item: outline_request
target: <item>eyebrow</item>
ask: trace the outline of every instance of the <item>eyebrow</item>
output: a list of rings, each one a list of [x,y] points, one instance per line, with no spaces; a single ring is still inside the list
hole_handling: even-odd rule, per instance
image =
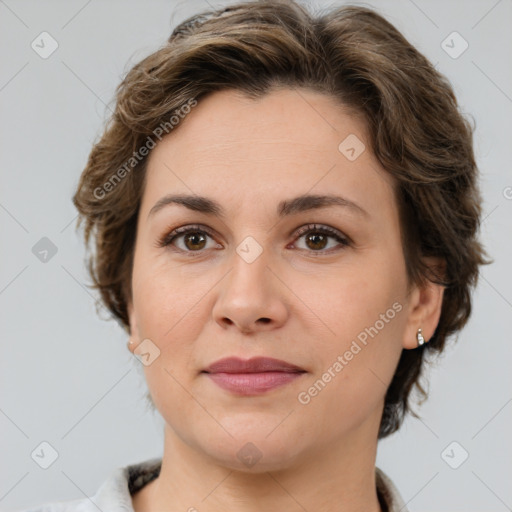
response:
[[[356,203],[346,198],[334,195],[303,195],[279,202],[277,213],[280,218],[302,212],[333,206],[339,206],[347,208],[356,213],[363,216],[369,216],[368,212]],[[188,209],[193,211],[216,216],[223,219],[227,216],[222,206],[214,200],[203,196],[178,194],[171,194],[163,197],[157,201],[148,214],[148,218],[169,205],[180,205]]]

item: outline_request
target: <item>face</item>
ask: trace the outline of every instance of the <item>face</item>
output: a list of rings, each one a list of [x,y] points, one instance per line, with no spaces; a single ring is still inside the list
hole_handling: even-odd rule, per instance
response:
[[[129,308],[132,340],[136,345],[145,339],[153,360],[144,369],[151,397],[173,435],[199,453],[232,468],[244,466],[237,454],[251,442],[261,456],[260,470],[276,469],[305,459],[312,454],[339,447],[361,433],[376,442],[386,389],[391,380],[402,349],[414,347],[418,294],[408,292],[398,213],[392,182],[370,151],[363,122],[351,116],[331,98],[311,91],[283,89],[254,101],[235,91],[219,91],[202,100],[151,152],[138,221],[132,281],[133,298]],[[218,383],[239,383],[245,378],[203,372],[213,362],[230,356],[245,359],[268,356],[302,368],[302,373],[272,372],[272,377],[248,378],[246,387],[227,389]],[[217,211],[200,202],[156,204],[167,195],[201,196],[216,204]],[[337,201],[294,201],[296,197],[308,195],[338,197]],[[280,385],[265,388],[271,381]]]

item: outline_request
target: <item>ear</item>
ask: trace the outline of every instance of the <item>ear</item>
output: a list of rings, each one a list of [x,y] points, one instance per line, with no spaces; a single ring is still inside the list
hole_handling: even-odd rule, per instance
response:
[[[413,349],[418,347],[417,336],[418,329],[421,328],[426,343],[432,338],[439,321],[442,308],[444,292],[445,287],[426,279],[424,284],[413,286],[409,297],[408,318],[402,342],[403,349]],[[431,258],[426,260],[427,264],[438,271],[445,268],[444,261],[437,259]]]
[[[135,315],[132,301],[130,300],[127,305],[127,309],[129,318],[130,328],[130,336],[127,345],[128,350],[133,353],[140,341],[139,333]]]

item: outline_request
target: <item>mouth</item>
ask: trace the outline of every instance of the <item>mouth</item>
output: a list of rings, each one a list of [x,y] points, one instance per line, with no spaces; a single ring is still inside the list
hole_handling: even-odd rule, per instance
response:
[[[217,361],[201,372],[211,379],[217,385],[223,389],[238,395],[251,396],[261,394],[295,381],[307,372],[303,368],[281,360],[263,357],[257,357],[246,360],[234,357],[229,357]]]

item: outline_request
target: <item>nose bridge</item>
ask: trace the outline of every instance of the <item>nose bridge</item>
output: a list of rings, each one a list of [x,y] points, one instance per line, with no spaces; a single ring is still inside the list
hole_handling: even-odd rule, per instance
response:
[[[272,267],[272,251],[269,247],[264,245],[270,238],[261,236],[262,244],[255,237],[247,236],[238,245],[233,252],[230,264],[231,270],[221,285],[221,290],[214,308],[215,320],[224,326],[234,324],[241,330],[245,332],[255,329],[263,325],[279,325],[285,320],[287,310],[281,288],[269,267]]]
[[[271,264],[270,257],[271,250],[268,246],[264,246],[265,242],[262,237],[258,237],[263,243],[258,242],[254,236],[247,236],[236,246],[232,261],[232,270],[228,280],[231,286],[235,287],[237,292],[250,292],[254,298],[255,296],[268,293],[270,285],[269,280],[272,274],[267,267]]]

